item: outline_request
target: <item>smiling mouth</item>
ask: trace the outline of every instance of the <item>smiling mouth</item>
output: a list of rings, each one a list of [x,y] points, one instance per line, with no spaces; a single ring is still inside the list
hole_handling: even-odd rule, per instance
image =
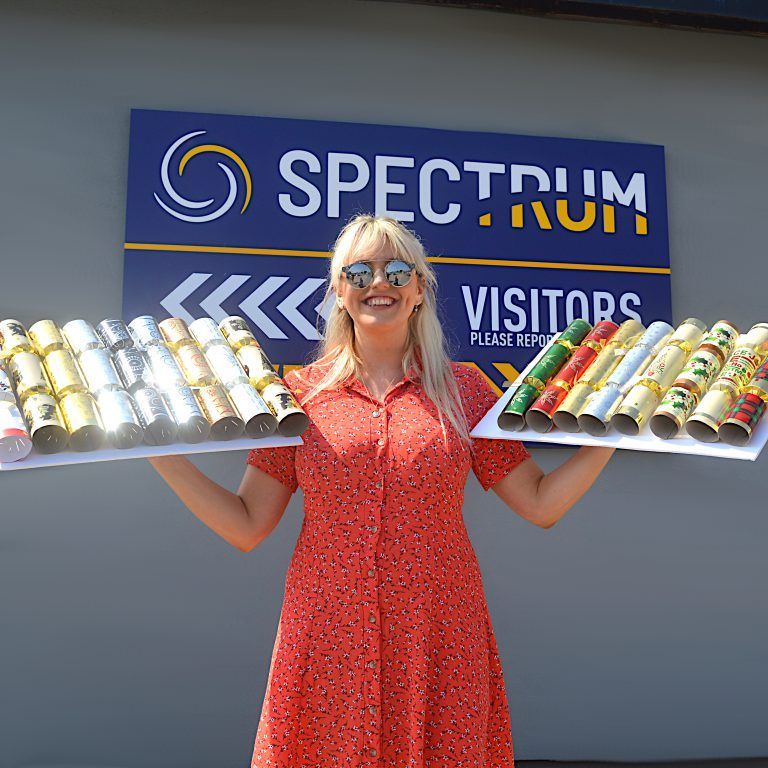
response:
[[[396,300],[390,297],[371,297],[363,301],[366,306],[373,307],[386,307],[391,306],[396,303]]]

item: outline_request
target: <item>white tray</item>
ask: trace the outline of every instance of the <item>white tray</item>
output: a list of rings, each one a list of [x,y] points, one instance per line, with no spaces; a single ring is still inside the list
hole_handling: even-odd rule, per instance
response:
[[[521,440],[527,442],[539,442],[554,445],[598,446],[665,453],[688,454],[755,461],[768,440],[768,415],[760,421],[747,445],[743,447],[732,446],[721,442],[705,443],[697,441],[682,432],[680,436],[664,440],[655,436],[646,424],[638,436],[625,436],[612,429],[606,436],[596,437],[583,433],[566,433],[553,426],[550,432],[542,434],[527,426],[521,431],[508,431],[500,429],[496,420],[532,368],[551,346],[554,338],[538,353],[471,432],[472,437]]]
[[[0,471],[7,471],[88,463],[169,455],[193,454],[256,449],[299,445],[303,442],[301,437],[288,437],[277,435],[257,439],[245,438],[226,441],[209,441],[197,444],[177,443],[165,446],[142,445],[129,449],[108,449],[86,452],[65,451],[60,453],[43,455],[34,451],[24,459],[16,462],[0,463]]]

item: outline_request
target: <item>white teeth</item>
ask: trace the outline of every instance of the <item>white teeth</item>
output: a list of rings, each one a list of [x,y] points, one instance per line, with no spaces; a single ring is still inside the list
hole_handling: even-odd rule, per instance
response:
[[[379,305],[384,306],[389,305],[394,303],[394,300],[388,297],[373,297],[366,300],[365,303],[369,305]]]

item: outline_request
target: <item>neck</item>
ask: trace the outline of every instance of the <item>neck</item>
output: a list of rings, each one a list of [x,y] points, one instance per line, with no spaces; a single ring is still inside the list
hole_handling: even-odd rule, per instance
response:
[[[402,371],[403,358],[407,347],[408,335],[407,326],[402,332],[370,335],[356,329],[355,336],[355,350],[362,363],[363,370],[375,379],[377,376],[390,377]]]

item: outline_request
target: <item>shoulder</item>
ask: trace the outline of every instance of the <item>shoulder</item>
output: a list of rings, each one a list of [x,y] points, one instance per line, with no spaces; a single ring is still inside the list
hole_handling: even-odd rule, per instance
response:
[[[294,393],[298,397],[310,391],[322,378],[326,371],[325,366],[316,363],[312,363],[305,366],[297,368],[293,368],[284,375],[283,379],[285,383]]]
[[[452,361],[451,366],[452,371],[460,392],[469,394],[479,389],[488,388],[488,383],[486,377],[474,364],[470,364]]]
[[[474,427],[477,422],[482,418],[498,399],[501,394],[499,390],[479,367],[471,363],[467,364],[463,363],[452,362],[455,377],[460,399],[463,407],[470,420],[470,427]]]

